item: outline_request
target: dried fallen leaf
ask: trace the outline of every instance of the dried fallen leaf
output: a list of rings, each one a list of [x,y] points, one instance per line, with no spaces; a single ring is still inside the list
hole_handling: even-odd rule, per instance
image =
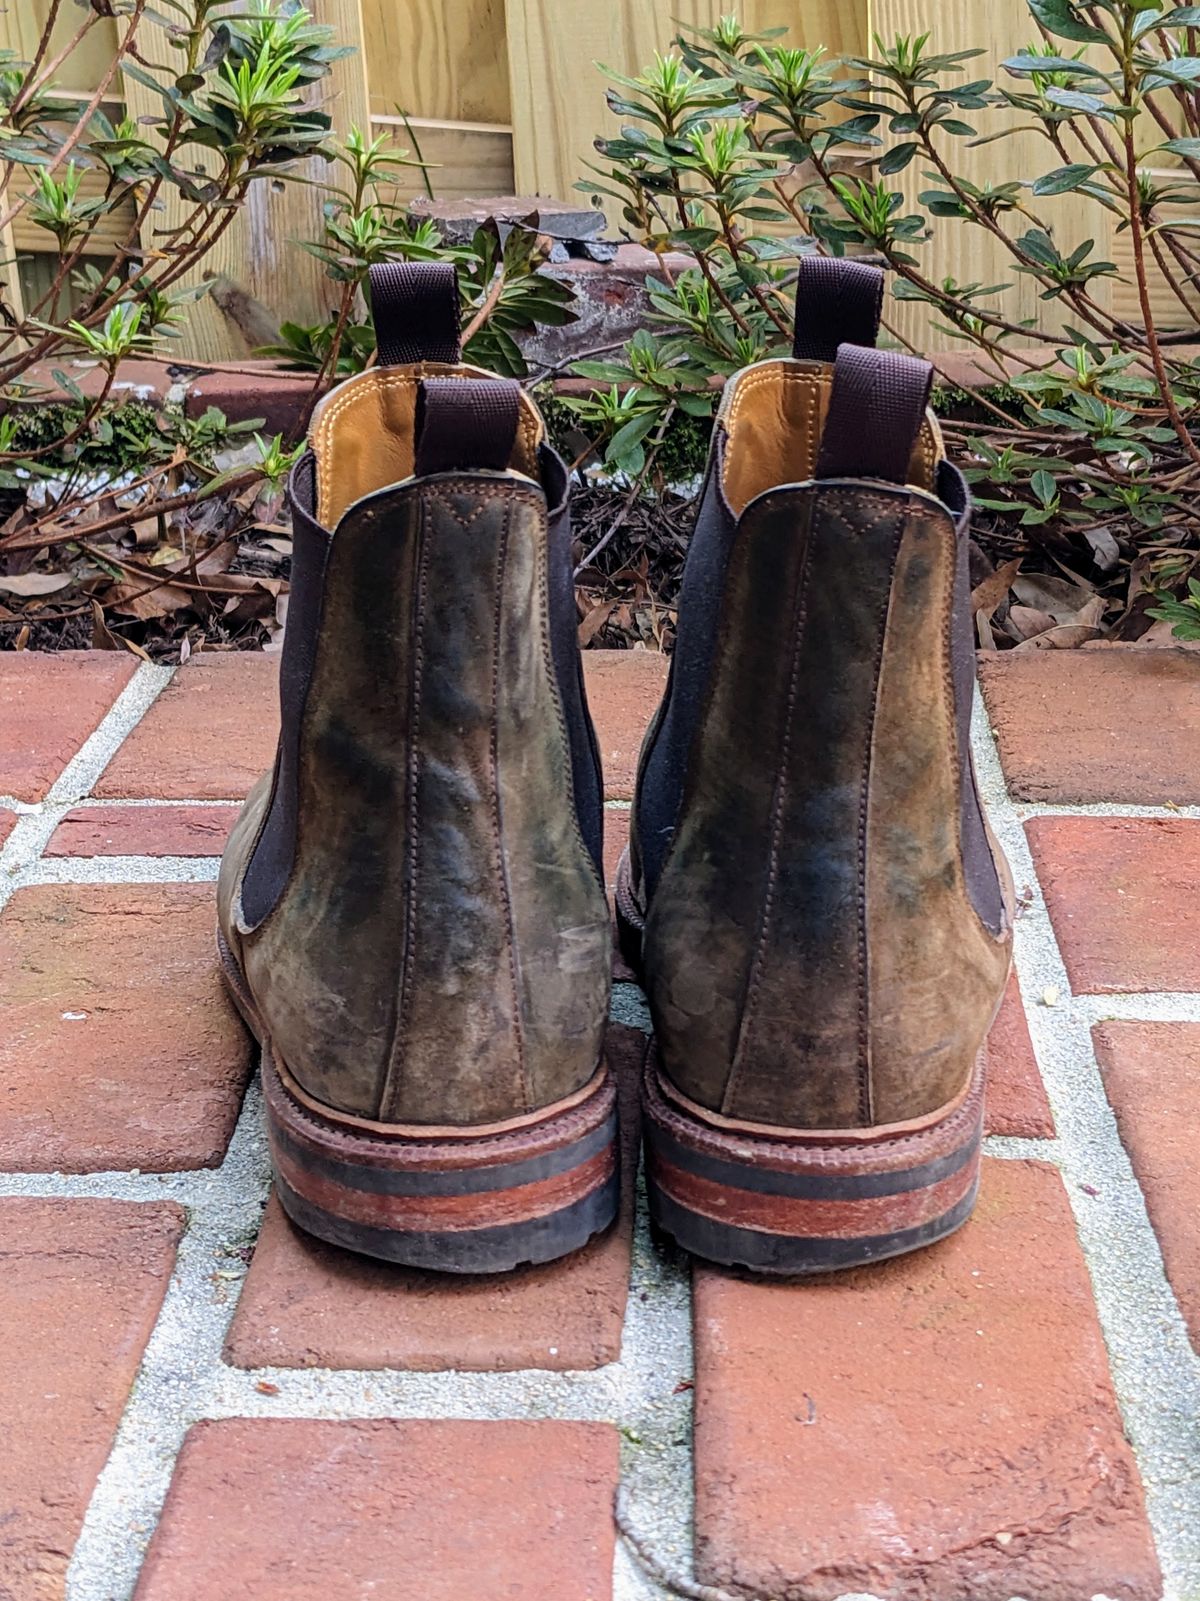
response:
[[[1087,588],[1047,574],[1021,575],[1012,584],[1013,592],[1020,604],[1046,611],[1059,623],[1073,621],[1080,610],[1094,598],[1093,592]]]
[[[1010,589],[1015,587],[1014,582],[1019,574],[1023,558],[1017,557],[1003,565],[977,585],[971,595],[971,611],[977,618],[981,611],[989,620],[1007,596]]]
[[[1055,619],[1050,613],[1036,608],[1015,604],[1010,607],[1007,620],[1008,631],[1019,643],[1030,639],[1055,627]]]
[[[73,573],[29,573],[0,577],[0,592],[19,597],[34,597],[57,593],[71,586],[77,580]]]
[[[618,606],[619,601],[613,600],[594,606],[578,626],[578,643],[581,648],[585,648],[604,626]]]

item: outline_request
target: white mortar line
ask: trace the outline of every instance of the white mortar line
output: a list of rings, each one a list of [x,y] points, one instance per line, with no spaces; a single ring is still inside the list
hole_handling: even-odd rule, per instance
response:
[[[94,855],[96,856],[42,857],[28,867],[22,878],[22,885],[48,884],[99,883],[112,885],[149,883],[216,882],[219,873],[220,857]]]
[[[56,827],[68,810],[90,791],[123,741],[140,721],[173,675],[173,669],[141,664],[92,734],[87,738],[49,790],[45,800],[22,809],[12,831],[0,852],[0,910],[33,870]]]
[[[1012,806],[1022,821],[1040,817],[1121,818],[1168,820],[1173,818],[1200,819],[1200,805],[1144,805],[1113,802],[1077,804],[1054,802],[1036,802],[1013,799]]]
[[[682,1562],[690,1549],[690,1390],[677,1388],[692,1375],[689,1280],[686,1264],[659,1252],[651,1244],[643,1197],[639,1196],[631,1278],[620,1361],[595,1370],[479,1373],[266,1368],[243,1370],[224,1365],[221,1351],[247,1269],[236,1252],[257,1236],[270,1178],[257,1083],[250,1090],[224,1162],[217,1172],[152,1178],[113,1174],[72,1181],[40,1175],[6,1178],[3,1193],[112,1195],[139,1200],[179,1199],[190,1205],[189,1221],[161,1311],[145,1350],[111,1453],[96,1485],[67,1575],[66,1601],[123,1601],[131,1594],[187,1428],[199,1419],[228,1417],[597,1420],[617,1424],[623,1433],[623,1480],[645,1512],[648,1535]],[[622,1554],[613,1569],[616,1601],[639,1601],[657,1594]]]
[[[232,798],[168,798],[154,797],[146,798],[106,797],[84,796],[77,801],[74,810],[101,810],[148,809],[166,810],[178,808],[240,808],[244,799]]]
[[[1090,1030],[1094,1018],[1120,1010],[1145,1015],[1151,1002],[1157,1017],[1194,1018],[1196,996],[1074,997],[1071,993],[1063,958],[1044,903],[1019,811],[1007,794],[998,755],[981,703],[976,702],[974,729],[976,761],[992,827],[1008,856],[1018,886],[1030,885],[1034,898],[1015,923],[1017,965],[1032,1041],[1055,1119],[1057,1138],[1029,1154],[1039,1155],[1046,1149],[1061,1169],[1090,1274],[1123,1420],[1137,1457],[1170,1601],[1193,1601],[1200,1592],[1200,1364],[1165,1273],[1161,1253],[1095,1061]],[[1055,1006],[1037,1004],[1049,988],[1059,992]]]

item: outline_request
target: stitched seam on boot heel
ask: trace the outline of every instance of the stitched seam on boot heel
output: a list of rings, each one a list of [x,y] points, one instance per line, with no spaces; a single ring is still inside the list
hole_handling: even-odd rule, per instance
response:
[[[511,501],[505,505],[497,559],[496,579],[493,594],[493,617],[489,758],[491,794],[490,810],[495,853],[495,870],[503,908],[512,999],[512,1027],[525,1112],[533,1109],[533,1097],[525,1051],[518,952],[510,886],[504,852],[502,803],[500,791],[498,739],[502,613],[511,519]]]
[[[376,1115],[382,1121],[386,1119],[397,1089],[401,1049],[408,1024],[415,962],[414,941],[416,888],[419,862],[418,793],[420,762],[421,703],[425,619],[428,576],[428,509],[425,497],[420,497],[419,508],[413,614],[413,660],[410,699],[409,749],[407,767],[407,850],[408,864],[405,905],[401,979],[392,1029],[392,1038],[384,1080],[379,1093]]]

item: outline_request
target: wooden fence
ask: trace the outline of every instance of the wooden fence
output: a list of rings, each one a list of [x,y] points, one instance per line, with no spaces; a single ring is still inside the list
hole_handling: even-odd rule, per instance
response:
[[[358,51],[336,65],[330,105],[336,125],[391,129],[401,147],[415,139],[439,197],[540,194],[569,199],[598,132],[611,124],[597,61],[629,74],[640,70],[672,37],[675,22],[709,24],[733,8],[749,28],[785,26],[796,44],[824,44],[835,54],[865,51],[872,36],[931,31],[938,51],[983,48],[980,75],[1028,42],[1034,32],[1025,0],[741,0],[583,0],[306,0],[310,10]],[[245,214],[208,259],[204,271],[232,280],[281,318],[310,323],[322,317],[331,295],[317,262],[292,244],[319,231],[320,193],[310,186],[257,184]],[[1011,263],[981,229],[942,224],[924,260],[930,276],[988,282],[1012,278]],[[1023,134],[963,155],[959,169],[978,182],[1044,171],[1048,149],[1036,134]],[[1126,246],[1101,208],[1082,196],[1064,196],[1052,203],[1065,240],[1094,237],[1120,265]],[[182,354],[210,359],[246,354],[246,342],[208,298],[196,309]],[[0,0],[0,44],[29,55],[51,0]],[[94,31],[63,72],[67,88],[80,91],[98,83],[113,51],[118,22]],[[6,246],[23,257],[22,276],[35,284],[47,236],[20,222]],[[1032,281],[1020,278],[1005,304],[1013,320],[1042,313]],[[143,116],[155,107],[147,90],[129,78],[120,89],[132,114]],[[1136,316],[1132,286],[1112,285],[1112,309]],[[102,255],[112,232],[100,227],[89,244]],[[916,333],[925,313],[906,307],[901,315]],[[78,25],[65,6],[62,29]],[[909,187],[922,185],[920,173],[910,168]]]

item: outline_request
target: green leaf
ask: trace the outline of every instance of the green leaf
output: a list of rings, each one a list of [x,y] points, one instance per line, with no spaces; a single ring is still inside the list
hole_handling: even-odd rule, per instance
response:
[[[1166,29],[1200,26],[1200,6],[1185,6],[1177,9],[1161,19],[1157,26]]]
[[[1105,32],[1080,18],[1070,0],[1028,0],[1029,9],[1036,20],[1054,36],[1087,43],[1104,43],[1108,37]]]
[[[1053,475],[1044,469],[1040,469],[1031,476],[1030,485],[1032,490],[1043,506],[1049,506],[1057,496],[1057,486]]]
[[[627,456],[649,433],[655,425],[657,419],[654,413],[648,412],[634,418],[620,428],[609,443],[606,454],[609,460],[619,460]]]
[[[1087,164],[1071,164],[1059,168],[1037,179],[1032,186],[1033,194],[1039,196],[1057,195],[1076,189],[1100,170],[1098,166]]]
[[[920,146],[916,141],[902,143],[885,153],[879,164],[879,174],[884,175],[892,175],[905,169],[918,153]]]
[[[1163,150],[1177,154],[1186,158],[1200,158],[1200,138],[1189,138],[1181,137],[1170,140],[1159,148]]]
[[[76,382],[60,369],[54,368],[51,373],[54,382],[78,404],[86,408],[87,404],[86,397]]]
[[[1050,103],[1065,109],[1090,113],[1101,112],[1105,110],[1104,102],[1100,97],[1080,91],[1066,89],[1052,86],[1046,90],[1046,98]]]
[[[1107,75],[1097,67],[1086,62],[1063,56],[1047,56],[1029,52],[1023,52],[1006,60],[1001,64],[1012,74],[1022,76],[1037,74],[1042,75],[1057,72],[1103,79],[1107,82]]]
[[[1153,70],[1147,72],[1141,81],[1141,90],[1145,92],[1179,83],[1193,83],[1200,79],[1200,57],[1184,56],[1167,61],[1157,62]]]

